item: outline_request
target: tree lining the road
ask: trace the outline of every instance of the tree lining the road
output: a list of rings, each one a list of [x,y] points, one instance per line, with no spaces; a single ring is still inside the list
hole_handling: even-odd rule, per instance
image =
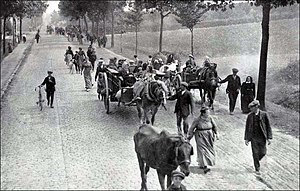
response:
[[[277,8],[281,6],[286,6],[295,4],[300,2],[299,0],[257,0],[249,2],[251,6],[255,5],[256,6],[262,6],[262,11],[263,15],[262,20],[262,39],[261,43],[260,62],[258,80],[258,87],[256,99],[260,101],[260,106],[262,110],[266,110],[265,102],[266,88],[267,63],[268,50],[269,38],[269,31],[270,13],[272,8]]]
[[[129,11],[124,14],[123,22],[128,26],[130,27],[134,27],[135,29],[135,37],[136,41],[135,46],[135,53],[137,56],[138,44],[138,33],[140,25],[143,20],[143,15],[144,15],[143,11],[143,7],[141,3],[141,2],[136,1],[134,2],[130,2],[129,5],[130,8]]]
[[[19,17],[20,21],[20,28],[19,39],[22,39],[22,19],[26,17],[27,17],[33,20],[33,18],[37,17],[41,18],[43,14],[46,10],[48,6],[45,1],[39,0],[32,1],[16,0],[1,0],[0,3],[0,60],[2,60],[2,51],[4,55],[6,52],[6,38],[5,40],[6,32],[6,22],[8,18],[12,17],[13,19],[14,26],[13,33],[13,46],[15,42],[15,34],[14,35],[16,23],[16,17]],[[2,31],[3,33],[3,38],[2,35]],[[2,25],[2,21],[3,19],[3,23]]]

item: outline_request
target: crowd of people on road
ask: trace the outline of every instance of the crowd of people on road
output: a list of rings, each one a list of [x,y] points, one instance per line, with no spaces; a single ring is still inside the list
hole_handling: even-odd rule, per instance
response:
[[[90,43],[90,45],[92,45],[97,42],[99,48],[103,47],[104,48],[106,47],[107,39],[106,35],[98,35],[95,33],[90,34],[89,32],[84,33],[84,32],[81,31],[80,26],[73,25],[69,25],[65,27],[64,31],[65,31],[67,35],[68,41],[73,42],[75,37],[76,37],[79,44],[83,46],[83,42],[86,41]]]
[[[69,46],[65,53],[65,59],[66,63],[70,68],[70,74],[75,66],[76,73],[84,76],[85,86],[86,91],[90,91],[93,85],[91,73],[95,71],[94,81],[97,81],[97,87],[98,99],[100,99],[105,85],[103,79],[103,73],[108,69],[117,71],[124,80],[130,76],[140,80],[130,85],[134,87],[134,97],[133,101],[140,99],[139,93],[145,83],[154,80],[161,81],[168,94],[168,89],[165,84],[170,77],[168,70],[164,69],[160,78],[161,73],[156,68],[161,68],[164,64],[161,59],[154,59],[151,55],[145,63],[139,59],[137,55],[133,55],[133,60],[131,60],[111,58],[107,64],[101,56],[97,61],[96,49],[90,44],[86,53],[80,48],[73,53],[73,49]],[[197,161],[200,169],[203,169],[205,174],[210,171],[209,166],[215,166],[215,159],[214,142],[219,139],[218,125],[210,114],[209,108],[204,103],[201,107],[199,116],[194,118],[191,127],[188,123],[188,117],[195,114],[195,104],[194,99],[191,93],[188,89],[188,82],[181,82],[180,86],[176,93],[167,97],[168,100],[177,100],[175,106],[176,122],[178,133],[189,140],[195,137],[197,148]],[[237,97],[241,92],[241,109],[243,113],[249,114],[247,118],[245,132],[245,144],[247,145],[251,142],[254,164],[256,173],[260,175],[260,160],[266,155],[266,143],[271,144],[272,132],[267,114],[259,109],[259,101],[255,100],[255,85],[251,76],[247,76],[246,80],[241,85],[241,79],[237,74],[239,69],[233,68],[232,73],[218,83],[227,83],[226,93],[228,94],[229,102],[229,114],[232,115],[236,106]],[[55,87],[55,79],[52,75],[53,71],[48,71],[48,75],[40,86],[46,85],[48,105],[53,109],[53,103]],[[197,67],[193,55],[189,55],[189,57],[182,71],[191,72]],[[175,171],[172,187],[177,187],[181,184],[176,183],[176,175],[181,181],[185,177]],[[206,69],[211,66],[208,56],[203,63],[203,68]],[[171,55],[168,62],[167,68],[175,61]],[[181,127],[183,123],[183,132]],[[96,60],[98,64],[95,66]],[[203,73],[198,74],[203,76]],[[161,66],[154,66],[158,64]]]

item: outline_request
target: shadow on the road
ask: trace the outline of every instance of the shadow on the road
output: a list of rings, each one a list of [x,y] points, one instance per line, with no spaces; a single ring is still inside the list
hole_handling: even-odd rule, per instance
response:
[[[227,174],[225,173],[234,174],[249,174],[249,171],[245,170],[233,169],[229,169],[219,168],[213,167],[215,168],[211,168],[210,174],[212,172],[224,174],[224,173]],[[191,173],[198,174],[204,174],[204,173],[203,169],[201,169],[197,166],[190,166],[190,169]]]

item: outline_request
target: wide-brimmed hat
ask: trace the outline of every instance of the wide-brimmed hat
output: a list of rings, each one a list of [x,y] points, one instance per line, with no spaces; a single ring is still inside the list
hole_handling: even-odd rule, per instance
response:
[[[188,87],[188,83],[186,82],[181,82],[180,85],[187,87]]]
[[[174,177],[181,177],[183,180],[185,178],[185,174],[179,171],[174,171],[176,170],[172,171],[171,176]]]
[[[239,70],[237,68],[233,68],[232,71],[233,73],[237,73]]]
[[[52,70],[48,70],[47,72],[48,74],[52,74],[54,72]]]
[[[189,54],[189,57],[193,58],[195,57],[191,54]]]
[[[255,100],[251,102],[248,106],[248,108],[251,108],[256,106],[260,106],[260,102],[257,100]]]

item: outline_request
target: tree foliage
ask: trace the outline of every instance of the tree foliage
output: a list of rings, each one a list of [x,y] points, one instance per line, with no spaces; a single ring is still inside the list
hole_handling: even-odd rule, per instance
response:
[[[88,6],[86,1],[60,1],[58,5],[59,9],[60,9],[60,13],[62,16],[69,17],[72,19],[77,20],[80,18],[81,18],[86,14]]]
[[[199,5],[201,3],[193,0],[188,0],[190,1],[180,1],[176,3],[175,4],[175,9],[174,14],[177,16],[176,21],[181,24],[181,25],[186,27],[191,30],[193,30],[194,26],[200,22],[200,18],[210,9]]]

